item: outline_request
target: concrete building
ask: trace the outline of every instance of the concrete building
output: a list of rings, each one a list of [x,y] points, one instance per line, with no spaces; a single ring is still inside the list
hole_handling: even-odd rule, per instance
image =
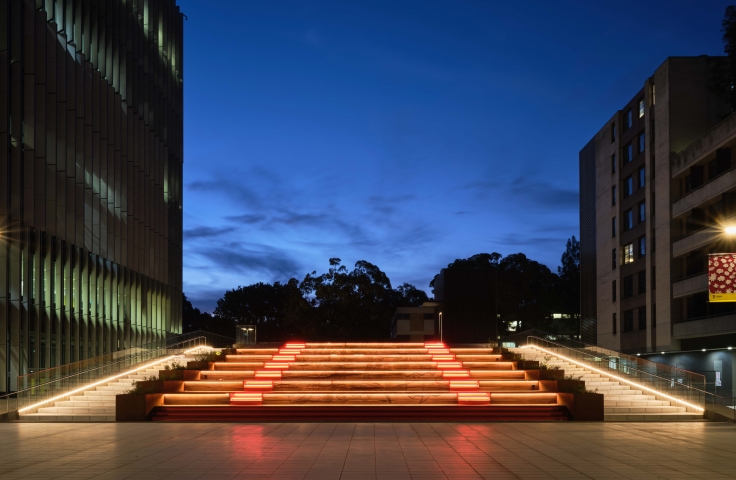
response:
[[[439,314],[437,310],[437,304],[432,302],[426,302],[420,307],[398,307],[391,324],[391,339],[404,340],[411,342],[418,342],[440,340],[438,320],[439,322]]]
[[[723,61],[720,57],[669,57],[618,112],[614,114],[580,153],[581,209],[581,309],[583,340],[618,351],[633,353],[681,350],[684,338],[693,330],[677,326],[687,316],[686,309],[703,308],[701,298],[695,299],[694,283],[702,287],[702,272],[694,267],[707,245],[692,239],[696,235],[692,211],[696,209],[698,219],[702,219],[700,206],[716,205],[722,200],[729,205],[730,197],[720,190],[701,201],[703,195],[693,190],[702,187],[706,178],[720,185],[718,178],[730,167],[726,153],[713,150],[696,158],[696,153],[686,153],[687,147],[707,133],[728,114],[730,108],[709,89],[714,64]],[[702,177],[704,165],[714,165],[713,176]],[[698,271],[699,281],[689,278]]]
[[[183,17],[173,0],[48,1],[12,0],[0,4],[0,159],[0,392],[15,390],[18,375],[161,340],[172,333],[181,332],[182,278],[183,42]]]

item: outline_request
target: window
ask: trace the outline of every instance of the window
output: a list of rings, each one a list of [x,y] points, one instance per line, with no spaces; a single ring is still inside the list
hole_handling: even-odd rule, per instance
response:
[[[639,118],[640,118],[644,117],[645,111],[645,107],[644,100],[643,98],[639,100]]]
[[[625,264],[632,263],[634,260],[634,253],[633,244],[628,244],[623,247],[623,263]]]
[[[634,313],[633,309],[623,312],[623,332],[629,332],[633,331],[634,321]]]
[[[617,133],[616,127],[616,123],[614,121],[611,126],[611,143],[615,142]]]
[[[640,307],[638,313],[638,319],[639,323],[638,328],[640,330],[646,330],[646,307]]]
[[[631,143],[628,143],[624,148],[624,164],[626,164],[630,163],[633,159],[633,147]]]
[[[634,227],[633,226],[633,214],[632,209],[629,209],[624,212],[624,216],[623,231],[627,231]]]
[[[618,314],[614,313],[612,315],[612,332],[614,335],[617,334],[617,315]]]
[[[611,155],[611,173],[614,174],[616,173],[616,157],[615,153]]]
[[[639,178],[638,188],[643,188],[645,185],[645,168],[643,167],[638,170],[638,174]]]
[[[615,237],[616,237],[616,219],[615,215],[612,219],[612,238]]]
[[[638,273],[638,293],[641,294],[646,293],[646,272],[647,271],[643,270]]]
[[[638,143],[638,153],[641,153],[645,151],[645,133],[641,133],[638,138],[639,142]]]
[[[645,204],[646,203],[642,202],[639,205],[639,223],[643,223],[646,219],[646,211]]]
[[[617,284],[616,280],[613,280],[612,283],[612,300],[614,303],[617,299]]]
[[[623,197],[626,198],[631,195],[633,194],[633,180],[631,176],[629,176],[624,179],[623,184]]]
[[[613,186],[612,187],[612,205],[616,206],[617,193],[617,189],[615,185]]]
[[[634,293],[633,280],[633,274],[623,278],[623,285],[622,298],[628,298],[632,297]]]
[[[613,248],[612,251],[612,269],[616,269],[617,265],[617,255],[616,248]]]
[[[655,329],[657,324],[656,321],[656,303],[653,303],[651,309],[652,314],[652,318],[651,323],[652,329]]]
[[[624,131],[628,130],[632,126],[633,122],[632,110],[630,108],[624,115]]]
[[[638,254],[639,258],[641,258],[645,257],[646,253],[646,238],[643,236],[638,239]]]
[[[652,83],[651,89],[651,93],[652,105],[655,105],[656,95],[655,85],[653,84]]]
[[[656,268],[657,267],[653,266],[651,268],[651,290],[655,290],[656,288]]]

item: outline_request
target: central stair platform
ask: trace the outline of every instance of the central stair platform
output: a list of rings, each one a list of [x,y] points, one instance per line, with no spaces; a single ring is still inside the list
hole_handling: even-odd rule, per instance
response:
[[[434,343],[289,343],[278,349],[237,349],[224,356],[225,361],[212,363],[209,370],[200,370],[198,379],[185,381],[178,392],[163,394],[163,405],[154,408],[150,418],[154,421],[239,421],[248,422],[281,421],[558,421],[569,419],[569,411],[559,401],[555,382],[540,381],[537,372],[517,370],[517,363],[486,348],[452,348]]]

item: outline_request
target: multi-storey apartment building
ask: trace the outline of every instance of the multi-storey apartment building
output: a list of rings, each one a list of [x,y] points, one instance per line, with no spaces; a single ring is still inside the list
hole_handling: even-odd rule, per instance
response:
[[[10,0],[0,3],[0,373],[0,392],[15,390],[18,375],[156,341],[181,330],[182,245],[183,71],[183,17],[173,0]]]
[[[696,252],[700,245],[687,250],[680,246],[690,240],[672,240],[696,228],[681,205],[673,202],[705,181],[697,168],[676,167],[672,159],[716,125],[730,110],[710,87],[714,63],[723,61],[721,57],[669,57],[625,105],[610,118],[580,153],[581,206],[581,311],[583,340],[614,350],[635,353],[680,350],[683,337],[678,335],[677,323],[681,321],[686,303],[702,306],[702,301],[673,296],[673,287],[678,292],[685,288],[679,284],[697,271],[686,266],[691,250]],[[730,167],[722,152],[714,163],[714,179]],[[710,165],[712,158],[698,161]]]

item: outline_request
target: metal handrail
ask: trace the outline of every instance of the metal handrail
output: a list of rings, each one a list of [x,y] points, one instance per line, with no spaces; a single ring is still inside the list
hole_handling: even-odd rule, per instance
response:
[[[233,338],[232,338],[200,330],[167,338],[162,338],[142,345],[134,346],[99,356],[50,368],[38,370],[38,371],[18,376],[17,390],[44,384],[54,380],[93,370],[104,365],[109,365],[128,358],[133,358],[141,354],[141,350],[145,351],[153,349],[157,349],[185,341],[180,338],[185,337],[191,338],[198,337],[204,337],[215,346],[224,346],[233,342]]]
[[[575,362],[579,362],[605,374],[607,370],[611,372],[615,371],[619,378],[673,399],[689,407],[705,410],[707,394],[705,390],[705,377],[696,373],[692,375],[702,378],[702,389],[694,384],[675,381],[675,378],[668,378],[629,366],[618,361],[620,357],[611,355],[607,356],[597,356],[588,351],[574,348],[537,337],[528,336],[528,344],[543,349],[547,347],[553,350],[563,350]],[[608,366],[603,361],[604,359],[608,360]],[[698,381],[695,376],[692,381]]]
[[[25,388],[18,391],[0,396],[0,415],[10,414],[37,404],[58,398],[75,391],[91,383],[100,381],[107,377],[112,377],[147,362],[172,354],[172,350],[179,353],[203,345],[207,339],[203,335],[181,342],[140,353],[132,357],[127,357],[116,362],[102,365],[92,369]]]

